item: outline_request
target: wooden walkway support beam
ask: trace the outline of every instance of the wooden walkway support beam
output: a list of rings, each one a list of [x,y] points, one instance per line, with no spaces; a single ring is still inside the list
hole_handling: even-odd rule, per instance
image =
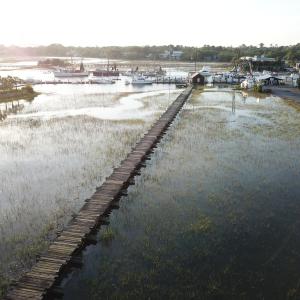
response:
[[[70,222],[67,226],[50,245],[46,254],[39,259],[34,267],[9,289],[5,299],[9,300],[40,299],[50,298],[51,289],[59,279],[59,277],[76,258],[74,258],[87,244],[91,237],[91,232],[100,227],[100,225],[106,222],[105,217],[113,207],[117,205],[117,202],[124,193],[127,188],[132,182],[133,178],[138,172],[155,147],[188,98],[192,91],[191,85],[177,97],[177,98],[152,126],[136,145],[128,155],[106,180],[96,191],[92,197],[88,199],[79,212]]]

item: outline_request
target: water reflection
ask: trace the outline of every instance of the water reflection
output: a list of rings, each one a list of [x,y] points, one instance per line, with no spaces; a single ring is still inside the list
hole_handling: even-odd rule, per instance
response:
[[[22,100],[17,100],[15,101],[11,101],[3,103],[0,103],[0,121],[2,121],[6,119],[9,114],[15,114],[22,110],[24,108],[25,104],[28,101]]]
[[[241,92],[242,96],[242,98],[244,105],[248,96],[248,93],[247,93],[243,91]]]
[[[235,114],[235,92],[233,92],[232,97],[232,113]]]
[[[143,119],[148,116],[153,114],[155,112],[151,110],[142,110],[144,104],[141,100],[145,98],[168,94],[170,98],[170,91],[161,90],[161,91],[148,92],[144,93],[134,93],[127,96],[121,96],[118,103],[110,107],[103,107],[99,102],[97,106],[88,105],[88,107],[73,108],[57,110],[43,110],[38,112],[32,113],[26,113],[9,117],[14,119],[19,118],[40,118],[46,120],[48,119],[81,116],[87,116],[100,119],[109,120],[120,120],[139,119]],[[176,94],[179,92],[175,90],[171,92]]]

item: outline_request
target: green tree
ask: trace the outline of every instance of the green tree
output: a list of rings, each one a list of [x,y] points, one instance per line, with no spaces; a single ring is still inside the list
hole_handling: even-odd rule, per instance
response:
[[[22,86],[22,91],[23,91],[27,94],[33,94],[34,92],[34,91],[31,85],[27,85],[23,87]]]

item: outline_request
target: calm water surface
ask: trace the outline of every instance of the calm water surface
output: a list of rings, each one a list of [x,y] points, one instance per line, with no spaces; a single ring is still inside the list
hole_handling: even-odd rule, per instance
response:
[[[300,193],[300,126],[299,111],[278,98],[268,97],[263,100],[225,90],[215,90],[202,93],[196,91],[161,143],[134,186],[130,188],[128,196],[121,199],[120,209],[112,212],[109,226],[100,228],[97,245],[90,246],[82,253],[83,267],[73,272],[62,284],[65,294],[64,299],[299,299],[300,273],[300,237],[299,233]]]

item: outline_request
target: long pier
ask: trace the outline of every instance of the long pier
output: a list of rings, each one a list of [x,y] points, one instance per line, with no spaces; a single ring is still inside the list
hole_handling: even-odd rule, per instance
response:
[[[91,236],[99,227],[107,222],[106,218],[112,209],[118,207],[118,202],[123,195],[126,195],[126,190],[130,184],[134,184],[133,177],[139,174],[140,168],[146,165],[143,163],[147,160],[162,137],[188,98],[192,91],[193,87],[189,85],[177,98],[153,125],[121,163],[97,190],[89,200],[88,198],[76,217],[74,217],[67,226],[50,245],[46,254],[40,257],[35,266],[10,288],[5,299],[9,300],[40,299],[53,299],[59,294],[54,287],[59,283],[60,277],[73,264],[79,263],[76,258],[85,246],[91,242]]]

